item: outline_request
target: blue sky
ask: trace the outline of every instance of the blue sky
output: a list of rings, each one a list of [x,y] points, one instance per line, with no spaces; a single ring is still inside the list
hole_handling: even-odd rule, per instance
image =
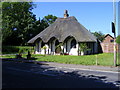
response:
[[[64,11],[65,9],[68,10],[69,16],[75,16],[79,23],[80,23],[84,26],[89,30],[92,32],[99,31],[100,31],[105,34],[109,34],[108,33],[112,35],[113,37],[113,33],[111,31],[111,23],[113,20],[113,3],[111,2],[33,2],[38,6],[32,10],[35,15],[36,15],[37,19],[40,17],[42,19],[43,17],[48,15],[49,14],[55,15],[55,16],[59,17],[63,17]]]

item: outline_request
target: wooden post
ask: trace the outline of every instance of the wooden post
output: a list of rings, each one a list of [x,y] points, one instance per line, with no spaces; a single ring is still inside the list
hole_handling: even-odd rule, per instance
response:
[[[96,65],[98,65],[98,58],[96,54]]]

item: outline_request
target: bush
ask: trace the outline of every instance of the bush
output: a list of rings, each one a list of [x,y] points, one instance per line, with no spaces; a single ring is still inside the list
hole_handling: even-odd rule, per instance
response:
[[[20,48],[18,53],[20,54],[24,53],[24,49]]]
[[[32,52],[34,51],[32,47],[30,46],[3,46],[2,49],[2,53],[5,54],[11,54],[18,53],[22,52],[23,54],[23,52],[26,53],[27,53],[28,49],[31,53]],[[32,49],[32,50],[31,51],[31,49]]]
[[[14,46],[3,46],[2,49],[2,53],[4,54],[15,53],[19,51],[19,48]]]

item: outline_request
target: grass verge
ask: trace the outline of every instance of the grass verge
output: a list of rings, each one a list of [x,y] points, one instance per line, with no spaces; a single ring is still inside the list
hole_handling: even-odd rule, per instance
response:
[[[96,59],[98,64],[98,65],[103,66],[113,66],[113,61],[114,63],[113,58],[114,54],[112,53],[101,53],[103,54],[89,55],[81,56],[77,56],[63,55],[45,55],[47,56],[36,54],[32,54],[32,57],[36,58],[34,59],[38,61],[43,61],[54,62],[68,64],[73,64],[88,65],[96,65]],[[1,56],[4,58],[15,58],[15,55],[8,55],[6,56]],[[23,57],[26,58],[26,54],[23,54]],[[118,60],[117,63],[118,65]]]

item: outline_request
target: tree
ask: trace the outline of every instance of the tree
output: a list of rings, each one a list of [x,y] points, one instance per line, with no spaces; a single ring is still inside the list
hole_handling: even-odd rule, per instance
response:
[[[105,36],[102,32],[98,31],[100,32],[93,32],[92,34],[98,38],[101,42],[104,40],[104,36]]]
[[[42,20],[36,20],[36,18],[34,14],[33,14],[31,10],[36,6],[31,2],[3,2],[2,7],[2,20],[3,18],[2,23],[2,43],[5,45],[26,45],[28,40],[35,36],[37,34],[41,32],[42,31],[56,20],[57,17],[52,15],[45,16]]]
[[[54,22],[56,22],[54,21],[58,18],[57,17],[52,15],[47,15],[49,16],[45,16],[43,19],[43,21],[47,22],[48,25],[52,24]]]
[[[2,39],[3,44],[8,45],[25,45],[25,44],[28,40],[29,35],[30,37],[30,33],[28,33],[32,31],[32,27],[34,23],[36,20],[35,15],[30,11],[34,8],[34,4],[31,2],[3,2],[2,7],[2,33],[3,34]]]
[[[34,31],[33,33],[32,31],[33,35],[34,36],[42,31],[49,26],[47,22],[42,19],[41,21],[39,17],[39,20],[38,20],[35,22],[33,27]]]
[[[116,41],[119,45],[120,43],[120,35],[118,35],[116,39]]]
[[[63,47],[62,49],[63,45],[63,41],[62,43],[60,43],[55,47],[58,54],[59,53],[63,55],[64,51],[63,53]]]
[[[30,39],[35,36],[46,28],[51,24],[57,19],[57,17],[52,15],[47,15],[49,16],[45,16],[41,21],[39,17],[39,20],[36,20],[33,25],[33,28],[32,28],[34,32],[31,32],[30,30],[30,34],[29,38],[30,36],[29,40]]]
[[[28,40],[29,40],[33,37],[39,33],[44,29],[42,28],[41,27],[41,21],[40,20],[36,20],[33,25],[31,29],[31,30],[28,31],[29,35],[28,38],[29,36]]]
[[[84,53],[87,51],[90,51],[92,49],[88,48],[88,47],[86,43],[80,43],[79,46],[79,50],[81,54],[81,52]],[[79,52],[78,51],[78,53],[79,53]]]

